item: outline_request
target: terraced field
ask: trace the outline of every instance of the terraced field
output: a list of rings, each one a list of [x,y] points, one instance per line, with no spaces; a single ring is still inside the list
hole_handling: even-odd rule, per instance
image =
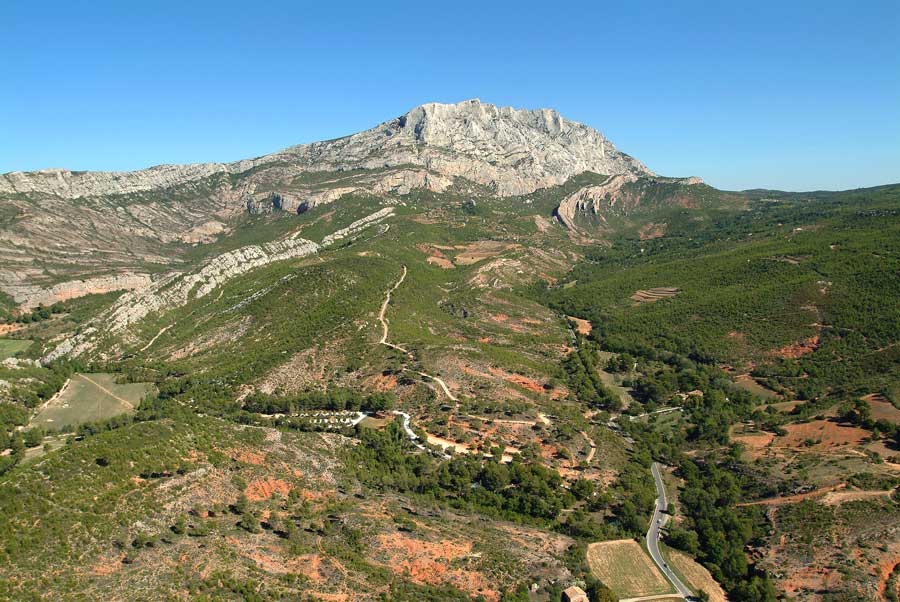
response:
[[[675,296],[679,291],[679,289],[674,287],[660,287],[644,290],[640,290],[634,293],[631,297],[632,300],[638,303],[654,302],[663,299]]]

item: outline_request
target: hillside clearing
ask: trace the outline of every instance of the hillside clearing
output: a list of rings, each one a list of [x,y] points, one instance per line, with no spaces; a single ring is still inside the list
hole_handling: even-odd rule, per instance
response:
[[[150,384],[144,383],[116,384],[114,374],[104,373],[76,373],[67,383],[62,390],[45,404],[31,422],[31,426],[39,426],[56,429],[88,422],[106,419],[117,415],[134,411],[139,402],[150,390]]]
[[[1,361],[14,356],[15,354],[25,350],[31,345],[32,341],[30,340],[8,339],[0,339],[0,361]]]
[[[675,287],[658,287],[649,289],[636,291],[630,298],[637,303],[643,303],[654,302],[663,299],[675,296],[679,291],[679,289]]]

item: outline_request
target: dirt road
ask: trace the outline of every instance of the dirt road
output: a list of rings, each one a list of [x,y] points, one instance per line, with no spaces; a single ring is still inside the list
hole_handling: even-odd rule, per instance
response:
[[[382,326],[382,335],[379,343],[402,352],[408,356],[412,356],[410,351],[389,341],[389,326],[385,316],[393,292],[395,292],[404,281],[407,275],[407,269],[404,264],[400,279],[396,282],[392,288],[387,291],[386,296],[379,313],[378,318]],[[446,383],[439,377],[420,371],[414,371],[416,374],[434,381],[438,384],[446,396],[451,400],[455,402],[459,401],[457,397],[453,395]]]

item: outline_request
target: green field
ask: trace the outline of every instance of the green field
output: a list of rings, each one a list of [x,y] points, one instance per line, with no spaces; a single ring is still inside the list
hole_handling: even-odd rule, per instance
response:
[[[134,411],[141,400],[150,390],[150,385],[146,383],[115,384],[115,375],[106,373],[90,373],[86,374],[76,373],[57,396],[48,401],[31,422],[31,426],[38,426],[55,429],[109,418],[117,415]]]
[[[32,341],[28,340],[8,339],[0,339],[0,360],[6,359],[13,356],[17,353],[26,350],[31,345]]]

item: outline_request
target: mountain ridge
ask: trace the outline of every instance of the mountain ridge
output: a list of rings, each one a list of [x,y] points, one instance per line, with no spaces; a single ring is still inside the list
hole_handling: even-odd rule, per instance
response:
[[[611,175],[628,174],[655,176],[653,172],[637,160],[619,150],[599,131],[589,126],[568,120],[552,109],[519,109],[500,107],[474,99],[453,104],[427,103],[367,130],[339,138],[293,146],[259,157],[224,163],[165,164],[127,172],[84,171],[50,168],[29,172],[15,171],[0,175],[0,194],[47,194],[67,198],[136,193],[181,185],[217,175],[237,175],[255,168],[288,161],[293,175],[313,171],[332,171],[416,165],[449,177],[462,177],[493,188],[501,197],[529,193],[539,188],[559,184],[577,173],[592,171]]]

